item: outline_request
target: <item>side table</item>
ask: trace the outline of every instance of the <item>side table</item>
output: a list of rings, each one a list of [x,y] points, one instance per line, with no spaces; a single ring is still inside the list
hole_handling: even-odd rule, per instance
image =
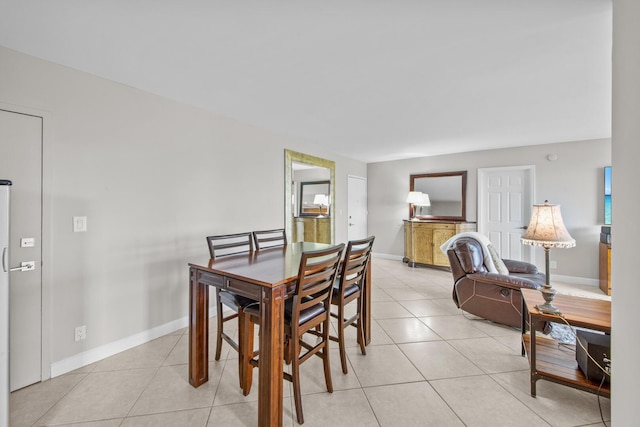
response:
[[[547,321],[574,326],[611,334],[611,305],[610,301],[558,294],[552,303],[561,310],[562,317],[555,315],[542,313],[536,307],[543,304],[544,300],[539,290],[528,289],[522,288],[522,356],[528,355],[530,366],[531,396],[536,397],[536,380],[543,379],[593,393],[599,393],[603,396],[610,398],[610,386],[607,382],[600,387],[600,382],[591,381],[587,379],[579,367],[574,352],[561,349],[558,342],[552,339],[536,335],[535,325],[541,322]],[[531,325],[529,334],[527,334],[527,319]]]

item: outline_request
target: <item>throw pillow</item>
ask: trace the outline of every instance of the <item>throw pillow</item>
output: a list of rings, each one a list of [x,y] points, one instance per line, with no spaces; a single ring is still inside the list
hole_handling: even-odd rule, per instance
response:
[[[499,274],[508,275],[509,271],[505,264],[493,246],[494,245],[488,244],[487,247],[490,255],[495,267]]]

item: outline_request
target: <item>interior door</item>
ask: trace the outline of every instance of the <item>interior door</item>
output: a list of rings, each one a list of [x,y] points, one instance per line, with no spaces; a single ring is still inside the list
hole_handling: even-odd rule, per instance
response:
[[[11,195],[10,232],[10,267],[17,268],[24,262],[32,261],[35,269],[27,271],[16,270],[10,273],[10,329],[9,358],[10,368],[9,381],[11,391],[30,385],[41,380],[42,334],[41,323],[42,311],[41,239],[42,221],[42,143],[43,121],[42,117],[19,113],[0,109],[0,177],[12,181]]]
[[[366,178],[352,176],[348,176],[348,240],[364,239],[368,236],[367,231],[368,226],[367,219],[367,182]]]
[[[532,247],[524,245],[520,242],[520,238],[528,225],[531,215],[534,192],[534,166],[520,166],[516,167],[478,169],[478,231],[488,237],[502,258],[534,262]]]

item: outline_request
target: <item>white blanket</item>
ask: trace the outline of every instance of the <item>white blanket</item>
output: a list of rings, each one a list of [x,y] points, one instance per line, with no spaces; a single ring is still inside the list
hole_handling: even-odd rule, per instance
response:
[[[494,263],[488,248],[491,242],[487,237],[477,232],[463,232],[455,235],[440,246],[441,251],[446,254],[451,245],[459,238],[463,237],[467,237],[472,238],[479,242],[482,247],[485,266],[489,272],[494,273],[499,273]]]

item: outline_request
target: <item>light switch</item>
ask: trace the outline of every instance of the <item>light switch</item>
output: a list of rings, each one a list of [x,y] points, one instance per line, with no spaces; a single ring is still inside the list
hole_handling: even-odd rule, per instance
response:
[[[35,243],[35,242],[34,238],[22,238],[20,242],[22,248],[30,247],[34,247]]]
[[[85,216],[79,217],[81,216],[77,217],[73,217],[73,231],[76,232],[86,232],[87,230],[87,217]]]

